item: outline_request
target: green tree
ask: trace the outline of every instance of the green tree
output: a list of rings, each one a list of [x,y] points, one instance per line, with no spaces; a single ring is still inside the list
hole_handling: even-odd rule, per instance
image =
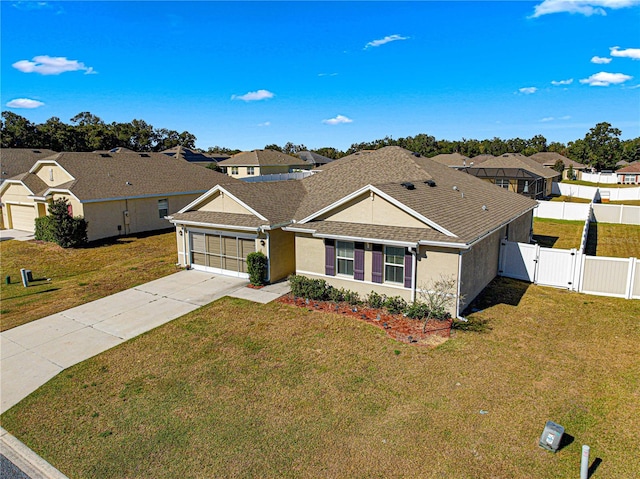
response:
[[[25,118],[12,112],[6,111],[2,113],[2,122],[0,130],[1,143],[1,147],[6,148],[37,148],[41,147],[37,139],[37,131],[35,125]]]
[[[87,242],[87,230],[88,224],[86,220],[80,216],[72,217],[70,213],[69,204],[65,197],[49,201],[49,209],[48,220],[36,224],[36,238],[45,241],[52,241],[64,248],[84,246]]]
[[[554,163],[553,168],[554,170],[560,173],[562,173],[564,170],[564,163],[562,159],[559,159]]]
[[[596,167],[598,169],[602,169],[606,168],[611,169],[615,168],[615,164],[621,159],[622,153],[622,146],[619,137],[622,132],[618,129],[613,127],[606,122],[599,123],[587,133],[584,139],[588,150],[588,154],[589,164]]]

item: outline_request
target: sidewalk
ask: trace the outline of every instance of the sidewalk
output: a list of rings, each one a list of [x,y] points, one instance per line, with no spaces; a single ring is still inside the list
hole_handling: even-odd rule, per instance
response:
[[[176,273],[130,289],[26,324],[0,333],[0,413],[4,412],[65,369],[163,324],[225,296],[231,296],[261,303],[268,303],[289,292],[288,282],[277,283],[260,289],[247,288],[247,280],[190,270]],[[4,430],[0,429],[0,453],[34,479],[65,477]],[[25,461],[29,464],[22,466]]]

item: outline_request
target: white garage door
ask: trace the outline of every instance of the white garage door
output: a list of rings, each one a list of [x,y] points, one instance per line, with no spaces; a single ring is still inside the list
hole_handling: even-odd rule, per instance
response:
[[[35,206],[9,204],[8,207],[11,220],[11,228],[18,230],[31,232],[35,232],[35,225],[36,211]]]
[[[208,233],[190,232],[191,243],[191,265],[195,268],[239,277],[248,278],[246,259],[248,254],[255,251],[255,238],[247,236],[230,235],[223,233]]]

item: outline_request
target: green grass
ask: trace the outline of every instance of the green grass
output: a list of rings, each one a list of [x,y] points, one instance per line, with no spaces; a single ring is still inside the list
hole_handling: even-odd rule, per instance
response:
[[[632,257],[640,258],[640,226],[636,225],[615,224],[605,223],[597,223],[591,222],[589,231],[586,250],[587,254],[599,256],[627,258]]]
[[[533,238],[542,247],[566,249],[579,248],[580,246],[582,233],[584,226],[584,222],[543,218],[534,218],[533,233]]]
[[[604,204],[621,204],[631,206],[640,206],[640,200],[621,200],[619,201],[611,201]]]
[[[603,188],[637,188],[638,185],[625,184],[611,183],[597,183],[589,182],[581,180],[562,180],[562,183],[577,185],[588,186],[597,186]]]
[[[553,194],[550,201],[560,202],[583,203],[591,203],[591,199],[581,198],[573,196],[559,195],[555,196]]]
[[[158,278],[176,271],[176,259],[175,232],[151,235],[133,236],[96,244],[86,248],[76,249],[64,249],[52,243],[9,241],[0,242],[0,267],[2,310],[0,330],[5,330],[126,289]],[[20,268],[31,269],[35,281],[27,288],[23,287],[20,276]],[[11,276],[11,285],[4,282],[7,276]]]
[[[469,316],[473,324],[483,324],[484,333],[460,331],[440,347],[429,349],[393,342],[380,330],[355,319],[272,303],[265,306],[226,297],[63,372],[1,417],[3,426],[67,475],[74,478],[277,477],[363,477],[549,478],[578,476],[581,444],[590,444],[592,459],[602,459],[596,477],[639,477],[640,471],[635,445],[640,434],[637,412],[640,408],[640,371],[637,367],[640,302],[589,296],[502,279],[495,281],[475,306],[483,310]],[[537,446],[547,419],[561,424],[575,440],[554,455]]]

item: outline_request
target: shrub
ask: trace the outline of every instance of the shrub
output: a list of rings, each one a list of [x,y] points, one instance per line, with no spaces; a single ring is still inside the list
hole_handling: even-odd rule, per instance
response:
[[[344,290],[343,297],[344,297],[344,301],[350,304],[351,305],[356,305],[360,303],[360,298],[357,292],[355,292],[348,290]]]
[[[68,202],[64,197],[59,199],[49,201],[49,214],[46,218],[40,218],[36,220],[36,234],[34,238],[45,241],[54,242],[64,248],[84,246],[88,241],[87,232],[88,222],[80,216],[76,217],[69,216]]]
[[[328,294],[328,299],[333,302],[338,303],[345,301],[345,290],[342,288],[329,287]]]
[[[366,302],[368,306],[375,309],[379,309],[383,307],[385,302],[387,298],[384,294],[381,295],[374,291],[370,291],[372,292],[366,297]]]
[[[395,297],[390,297],[386,299],[384,303],[384,307],[392,314],[398,314],[404,312],[407,306],[406,301],[402,297],[398,296],[393,296]]]
[[[298,275],[292,275],[288,278],[291,288],[291,293],[295,296],[307,299],[320,301],[329,299],[330,292],[330,288],[324,280],[320,279],[312,279]]]
[[[408,318],[421,320],[429,316],[429,309],[425,303],[419,302],[417,301],[407,307],[405,312]]]
[[[255,286],[263,286],[266,282],[267,266],[268,262],[267,257],[261,252],[252,252],[247,255],[247,267],[249,275],[250,283]]]

